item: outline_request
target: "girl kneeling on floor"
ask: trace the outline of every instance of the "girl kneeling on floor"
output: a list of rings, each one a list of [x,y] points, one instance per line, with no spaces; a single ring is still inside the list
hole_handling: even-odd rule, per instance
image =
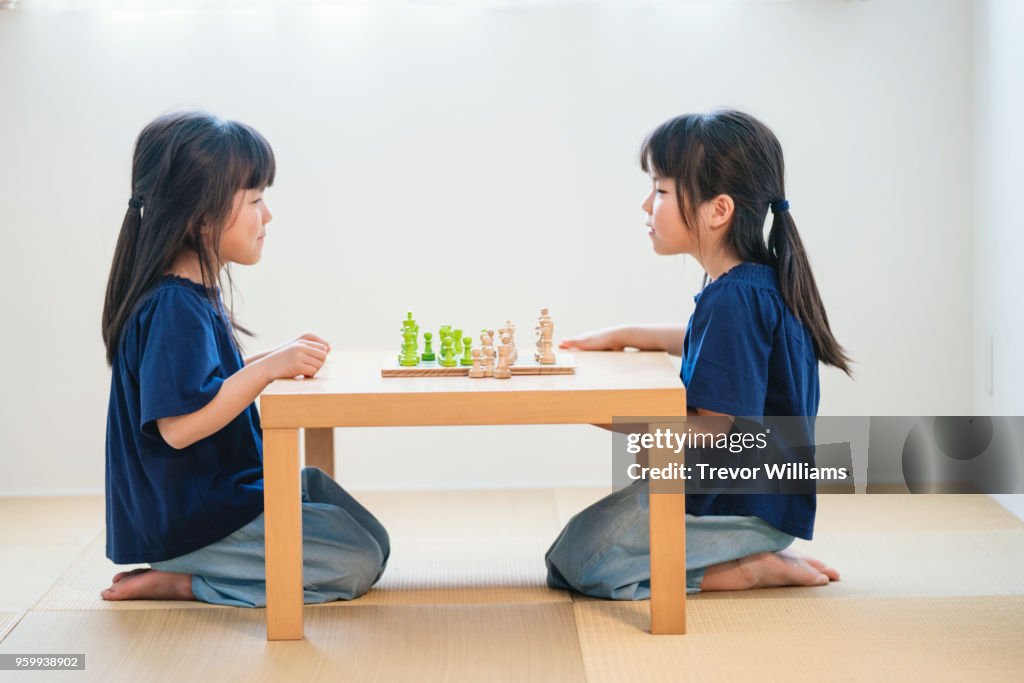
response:
[[[163,115],[144,128],[135,144],[130,199],[114,253],[102,317],[102,332],[112,373],[106,442],[106,555],[116,564],[148,563],[151,568],[119,573],[101,594],[104,599],[193,599],[216,604],[255,607],[266,605],[261,425],[254,401],[272,380],[316,375],[330,350],[327,341],[308,333],[273,350],[242,359],[237,332],[249,333],[237,323],[222,298],[221,275],[227,274],[230,289],[230,264],[253,265],[259,262],[271,216],[263,195],[275,178],[275,158],[267,141],[249,126],[198,112]],[[304,600],[311,604],[360,597],[381,577],[389,555],[389,538],[379,521],[320,469],[306,468],[301,472]]]
[[[688,415],[715,416],[726,425],[735,417],[796,416],[805,418],[801,443],[813,444],[813,420],[819,404],[818,362],[850,372],[848,357],[833,335],[785,194],[783,154],[776,136],[756,118],[735,110],[685,115],[665,122],[650,134],[641,149],[641,167],[651,175],[652,189],[642,203],[654,251],[660,255],[690,254],[705,270],[705,281],[688,324],[620,326],[565,340],[562,347],[586,350],[659,350],[683,357],[681,379],[685,383]],[[733,590],[790,585],[822,585],[839,578],[838,572],[819,561],[784,550],[797,538],[811,539],[816,507],[815,494],[729,494],[686,495],[686,591]],[[641,479],[601,500],[573,517],[547,553],[548,585],[604,598],[634,600],[650,597],[648,481]],[[769,210],[773,215],[766,241],[762,233]]]

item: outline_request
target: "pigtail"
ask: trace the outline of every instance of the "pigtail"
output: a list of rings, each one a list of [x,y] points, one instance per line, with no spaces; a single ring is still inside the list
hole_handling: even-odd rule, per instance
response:
[[[133,197],[129,202],[116,244],[104,300],[101,325],[108,366],[112,365],[124,323],[129,313],[125,308],[136,298],[129,295],[136,279],[134,270],[138,262],[137,253],[142,220],[142,200]]]
[[[818,290],[807,255],[788,206],[788,202],[782,200],[771,204],[774,216],[768,237],[768,247],[770,256],[777,271],[779,283],[784,301],[798,319],[807,329],[812,339],[817,357],[822,363],[836,367],[852,377],[851,360],[832,333],[825,309]]]

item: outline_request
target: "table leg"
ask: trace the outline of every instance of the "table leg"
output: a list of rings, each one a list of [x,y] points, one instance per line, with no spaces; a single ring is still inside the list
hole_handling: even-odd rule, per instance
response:
[[[334,431],[330,428],[305,429],[305,465],[319,468],[333,478],[334,474]]]
[[[299,640],[303,638],[303,577],[301,497],[299,458],[299,434],[297,429],[263,429],[264,453],[265,536],[267,607],[267,640]]]
[[[686,630],[685,618],[686,614],[685,499],[683,480],[660,483],[662,487],[671,486],[671,492],[655,492],[659,485],[658,480],[651,480],[649,502],[651,573],[651,634],[684,634]],[[662,449],[651,448],[649,452],[649,467],[658,468],[683,461],[682,452],[676,454],[672,448]],[[680,432],[680,423],[652,424],[648,428],[652,434],[657,429],[671,429],[674,434]]]

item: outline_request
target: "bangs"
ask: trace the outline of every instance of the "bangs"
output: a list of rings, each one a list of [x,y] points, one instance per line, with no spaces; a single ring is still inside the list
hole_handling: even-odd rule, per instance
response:
[[[660,177],[674,177],[669,159],[666,129],[670,122],[665,122],[649,134],[643,142],[640,151],[640,166],[644,173]]]
[[[245,124],[233,121],[226,124],[229,130],[230,148],[229,175],[237,189],[261,189],[272,185],[275,177],[276,163],[273,151],[267,140],[256,130]]]
[[[694,143],[695,129],[702,117],[695,114],[686,114],[664,122],[648,135],[642,144],[640,152],[640,165],[643,172],[665,178],[684,179]]]

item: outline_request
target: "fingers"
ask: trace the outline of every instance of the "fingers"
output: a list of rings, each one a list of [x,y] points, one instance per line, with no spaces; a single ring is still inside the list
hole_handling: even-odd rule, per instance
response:
[[[305,340],[315,342],[321,344],[326,347],[327,351],[330,351],[331,346],[329,342],[321,337],[315,334],[311,333],[305,333],[299,337],[299,340]]]
[[[330,349],[328,345],[320,342],[308,340],[300,340],[298,343],[304,350],[306,352],[321,360],[325,359]]]
[[[303,377],[314,377],[322,367],[326,359],[329,347],[319,342],[307,340],[300,341],[302,348],[302,353],[299,360],[299,366]]]
[[[571,348],[585,351],[604,350],[612,349],[609,345],[601,343],[601,338],[592,338],[569,339],[561,343],[566,345],[560,348]]]

